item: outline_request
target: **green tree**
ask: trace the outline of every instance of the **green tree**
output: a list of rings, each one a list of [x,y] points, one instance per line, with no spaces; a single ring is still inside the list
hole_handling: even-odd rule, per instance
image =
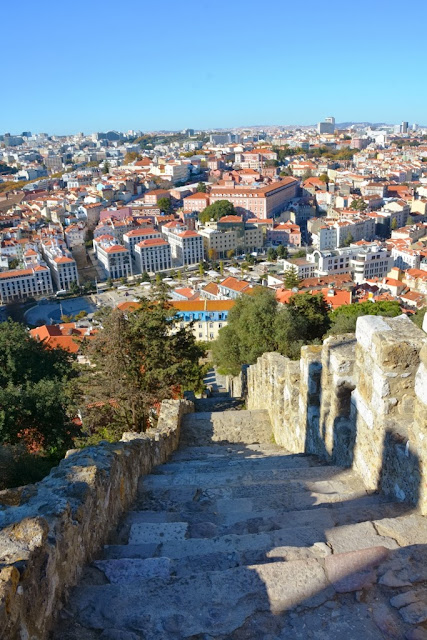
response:
[[[276,249],[275,249],[272,247],[270,247],[267,251],[267,259],[268,261],[273,262],[277,260],[278,255]]]
[[[279,307],[272,291],[264,287],[258,287],[252,296],[243,296],[237,300],[228,317],[228,324],[221,331],[212,348],[214,362],[222,373],[236,375],[244,364],[253,364],[259,356],[268,351],[277,351],[289,357],[296,359],[300,357],[301,345],[319,342],[328,330],[330,324],[327,306],[322,295],[296,294],[290,298],[289,304]]]
[[[224,269],[224,262],[222,261],[220,261],[219,266],[219,271],[221,275],[223,275]]]
[[[212,219],[217,221],[221,218],[228,215],[234,215],[235,213],[234,205],[230,202],[226,200],[220,200],[206,207],[203,211],[199,213],[199,218],[200,222],[204,223],[208,222]]]
[[[280,309],[276,319],[275,334],[278,351],[284,355],[293,359],[299,359],[301,348],[305,344],[319,343],[328,330],[330,325],[328,307],[322,294],[301,293],[293,295],[287,304]]]
[[[289,252],[287,248],[283,245],[279,245],[277,248],[277,257],[281,259],[287,259],[289,255]]]
[[[102,170],[103,174],[108,174],[110,170],[110,168],[109,164],[106,159],[106,161],[104,163],[103,168]]]
[[[197,192],[206,193],[207,190],[206,185],[204,182],[199,182],[197,186]]]
[[[411,226],[415,224],[414,218],[412,216],[408,216],[407,221],[407,225]]]
[[[349,247],[354,241],[354,239],[353,235],[349,232],[346,237],[344,241],[344,245],[345,247]]]
[[[163,197],[158,200],[157,204],[161,212],[168,214],[171,210],[171,204],[170,199],[166,197]]]
[[[350,207],[352,209],[360,211],[365,211],[368,207],[367,203],[361,198],[357,198],[352,200]]]
[[[298,275],[298,271],[296,267],[292,266],[291,268],[286,270],[283,277],[284,285],[287,289],[299,288],[300,283],[300,279]]]
[[[229,260],[232,259],[235,254],[235,250],[233,249],[231,249],[226,252],[227,257]]]
[[[75,320],[80,320],[84,318],[88,315],[87,311],[83,310],[82,310],[75,316]]]
[[[214,362],[219,368],[221,372],[237,375],[243,364],[253,364],[259,356],[268,351],[274,351],[276,346],[274,334],[274,327],[277,303],[273,292],[266,288],[260,287],[250,296],[243,296],[238,298],[228,317],[228,324],[221,331],[218,338],[213,344],[212,349]]]
[[[390,227],[392,231],[393,230],[397,229],[398,226],[397,219],[394,217],[391,222],[391,223]]]
[[[328,334],[339,335],[347,333],[353,333],[356,328],[357,317],[367,315],[379,315],[389,317],[394,317],[401,314],[401,310],[398,301],[385,301],[371,302],[367,302],[350,304],[351,305],[344,305],[333,311],[330,315],[331,326]]]
[[[113,279],[112,281],[111,277],[108,277],[106,281],[107,287],[110,288],[113,286]]]
[[[141,276],[141,281],[144,282],[150,282],[150,278],[147,272],[145,271],[144,271]]]
[[[205,272],[204,266],[203,262],[200,262],[199,265],[199,274],[202,278]]]
[[[330,180],[328,175],[324,173],[319,176],[319,180],[325,183],[326,184],[328,184]]]
[[[141,432],[147,429],[154,414],[154,410],[163,399],[175,397],[186,389],[199,390],[203,383],[203,369],[199,364],[199,358],[205,354],[196,344],[191,325],[181,329],[179,320],[167,299],[165,292],[159,289],[155,297],[141,299],[138,309],[128,314],[117,310],[106,309],[102,323],[103,327],[89,344],[86,350],[92,365],[79,380],[80,392],[85,396],[87,411],[84,421],[84,427],[88,434],[95,432],[102,436],[106,429],[112,429],[114,437],[126,430]]]
[[[293,254],[294,259],[295,258],[305,258],[306,256],[306,251],[305,249],[301,249],[297,251]]]
[[[19,261],[16,259],[14,258],[9,261],[9,269],[17,269],[19,266]]]
[[[69,292],[74,295],[76,295],[80,294],[81,290],[79,285],[76,281],[72,281],[70,284],[69,288]]]
[[[76,429],[71,419],[70,402],[67,390],[68,383],[76,374],[73,365],[74,356],[61,349],[51,349],[43,342],[38,342],[31,337],[24,325],[10,321],[0,324],[0,444],[14,444],[21,442],[30,450],[38,450],[51,451],[55,449],[63,451],[71,445]]]

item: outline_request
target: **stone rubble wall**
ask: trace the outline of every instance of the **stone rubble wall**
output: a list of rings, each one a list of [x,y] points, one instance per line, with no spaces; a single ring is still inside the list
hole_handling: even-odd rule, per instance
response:
[[[37,484],[0,492],[0,638],[10,640],[41,640],[46,638],[52,625],[55,613],[70,587],[76,584],[83,567],[106,542],[109,534],[115,528],[120,517],[130,507],[136,496],[139,476],[150,473],[153,467],[163,463],[178,446],[181,421],[184,414],[194,412],[194,404],[185,400],[164,400],[162,404],[156,429],[141,434],[125,433],[121,441],[113,444],[107,443],[68,452],[67,457],[43,480]]]
[[[216,370],[216,378],[219,383],[226,389],[232,398],[240,398],[246,396],[247,390],[247,371],[248,367],[246,365],[242,367],[242,371],[236,376],[226,375],[219,374]]]
[[[294,362],[276,353],[265,353],[248,370],[247,409],[264,409],[269,412],[275,441],[293,453],[312,453],[333,464],[354,468],[364,480],[367,489],[380,490],[396,499],[418,504],[423,513],[427,513],[427,352],[426,336],[404,315],[394,318],[367,316],[358,319],[356,335],[334,336],[329,338],[320,346],[307,346],[302,348],[300,362]]]

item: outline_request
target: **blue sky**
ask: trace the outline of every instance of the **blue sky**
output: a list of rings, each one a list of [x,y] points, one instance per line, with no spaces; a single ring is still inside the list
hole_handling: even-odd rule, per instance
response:
[[[70,2],[24,0],[4,3],[0,12],[2,63],[0,74],[0,132],[43,131],[60,134],[91,131],[140,129],[144,131],[163,129],[230,127],[258,124],[311,124],[330,114],[339,121],[405,121],[427,124],[427,83],[425,35],[427,3],[423,0],[406,3],[394,0],[350,0],[318,2],[231,0],[159,0],[153,3],[146,0],[74,0]]]

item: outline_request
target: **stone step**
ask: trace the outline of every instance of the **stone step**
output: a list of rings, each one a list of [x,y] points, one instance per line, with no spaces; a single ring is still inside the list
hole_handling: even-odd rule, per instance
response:
[[[194,537],[185,539],[182,535],[182,528],[173,538],[175,523],[159,525],[150,525],[154,527],[162,527],[171,532],[169,536],[164,538],[156,538],[159,545],[157,555],[165,556],[171,558],[182,558],[213,553],[229,553],[235,551],[263,550],[270,552],[279,547],[307,547],[320,542],[324,542],[331,545],[333,550],[339,553],[367,547],[382,545],[392,549],[397,548],[398,544],[393,538],[385,536],[379,536],[373,524],[369,521],[335,527],[325,516],[317,519],[314,524],[303,524],[290,527],[257,533],[241,534],[228,534],[210,538]],[[132,524],[130,530],[129,544],[138,544],[155,543],[156,539],[152,535],[152,529],[147,533],[145,524]]]
[[[304,467],[313,466],[310,461],[317,466],[323,463],[319,463],[314,456],[307,456],[299,454],[290,454],[285,450],[281,450],[274,445],[265,445],[249,448],[245,446],[229,443],[225,445],[216,445],[213,443],[208,445],[195,447],[187,447],[180,449],[172,455],[170,462],[165,464],[183,464],[185,463],[198,468],[216,464],[224,466],[231,465],[236,466],[248,464],[249,467],[272,463],[275,462],[284,468],[289,465],[291,467],[300,466]]]
[[[338,503],[315,509],[295,511],[271,510],[253,511],[251,501],[246,499],[226,500],[218,500],[215,511],[195,511],[183,510],[175,512],[169,511],[129,511],[123,522],[124,527],[134,524],[188,522],[187,537],[213,537],[231,533],[235,534],[256,533],[300,526],[311,525],[317,527],[329,528],[335,526],[349,524],[378,519],[395,518],[408,512],[408,505],[385,502],[383,496],[370,496],[359,505],[351,502],[347,505]]]
[[[193,456],[184,458],[179,454],[174,454],[169,462],[155,467],[152,471],[152,475],[172,475],[183,471],[199,473],[209,473],[219,471],[245,471],[249,473],[253,471],[261,471],[268,472],[273,470],[298,469],[305,469],[314,467],[327,466],[313,456],[309,456],[286,454],[273,451],[267,455],[259,455],[259,452],[250,451],[250,455],[243,455],[239,458],[237,454],[232,455],[220,454],[208,454],[201,458],[199,453],[197,457]],[[204,449],[213,449],[212,446]]]
[[[204,488],[236,485],[286,484],[291,480],[338,480],[360,485],[360,478],[352,471],[338,467],[326,466],[303,468],[277,469],[272,465],[271,469],[251,470],[246,471],[244,467],[203,471],[197,471],[183,467],[172,474],[155,474],[147,476],[140,481],[140,485],[145,489],[163,488],[186,485]]]
[[[266,509],[301,510],[326,504],[344,502],[361,499],[367,494],[361,482],[356,478],[353,482],[337,480],[289,480],[282,485],[278,483],[266,483],[260,484],[216,486],[212,488],[201,488],[197,486],[179,486],[167,488],[144,488],[144,481],[140,488],[136,503],[137,509],[146,510],[179,510],[183,505],[187,508],[196,503],[207,509],[213,510],[217,500],[228,499],[244,498],[252,500],[252,509],[260,511]]]
[[[368,638],[372,640],[382,640],[386,637],[403,638],[404,632],[398,621],[395,635],[384,635],[375,610],[355,601],[353,596],[346,600],[344,594],[354,592],[369,579],[375,581],[387,559],[385,549],[379,547],[353,554],[340,554],[322,559],[311,558],[231,568],[226,570],[201,572],[183,577],[166,576],[171,567],[167,558],[159,558],[157,563],[122,563],[114,567],[110,565],[107,573],[116,580],[116,584],[81,586],[75,593],[69,607],[70,614],[87,630],[120,630],[129,634],[115,637],[142,637],[146,640],[170,640],[174,638],[238,638],[301,639],[309,637],[328,640]],[[318,624],[317,633],[307,635],[307,624]],[[374,604],[388,606],[387,599]],[[157,572],[158,577],[147,579],[149,575]],[[145,576],[138,580],[138,571]]]
[[[212,442],[255,443],[267,441],[271,437],[272,429],[269,414],[265,411],[261,411],[239,410],[241,411],[214,412],[206,411],[187,414],[183,417],[180,438],[181,444],[206,445]]]

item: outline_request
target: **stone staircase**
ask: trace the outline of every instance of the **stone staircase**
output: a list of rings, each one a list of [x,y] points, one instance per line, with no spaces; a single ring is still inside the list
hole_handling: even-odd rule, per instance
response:
[[[391,639],[422,640],[427,638],[427,521],[404,505],[390,502],[383,496],[366,492],[361,479],[350,470],[324,465],[312,456],[291,455],[271,442],[268,412],[237,410],[239,406],[219,389],[213,397],[197,402],[198,413],[185,415],[180,448],[168,462],[141,479],[137,501],[97,560],[88,566],[60,616],[53,640],[211,640],[334,640]]]

